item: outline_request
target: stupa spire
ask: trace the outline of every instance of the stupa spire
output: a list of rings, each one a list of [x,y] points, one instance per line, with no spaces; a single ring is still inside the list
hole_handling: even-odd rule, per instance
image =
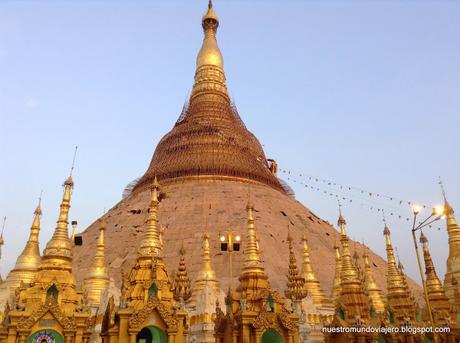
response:
[[[105,221],[103,218],[99,220],[99,235],[96,246],[96,253],[93,259],[88,275],[84,281],[84,288],[88,295],[88,302],[93,305],[97,305],[101,303],[101,298],[103,294],[109,286],[110,279],[107,272],[105,257],[105,238],[104,238],[106,227]]]
[[[305,288],[307,292],[312,298],[315,305],[321,307],[327,306],[331,306],[333,304],[326,297],[318,279],[317,278],[312,268],[307,237],[305,234],[302,238],[303,248],[303,257],[302,270],[301,274],[305,281]]]
[[[188,274],[185,261],[185,257],[186,251],[183,245],[182,245],[179,251],[180,255],[180,259],[179,266],[174,278],[173,289],[174,299],[177,301],[183,300],[184,301],[188,300],[191,296],[191,283]]]
[[[338,222],[341,233],[341,246],[342,250],[341,261],[341,291],[339,299],[339,303],[343,306],[342,310],[345,311],[346,316],[348,319],[359,317],[364,320],[369,318],[369,299],[365,293],[363,284],[356,267],[353,263],[349,247],[349,239],[346,233],[345,226],[346,222],[341,213]]]
[[[35,210],[32,224],[30,231],[29,238],[22,252],[17,259],[15,266],[8,275],[7,280],[9,287],[12,292],[20,285],[21,281],[27,284],[32,281],[40,263],[41,255],[40,257],[39,244],[40,220],[42,214],[41,205],[41,198]]]
[[[245,240],[245,247],[243,253],[243,265],[239,277],[239,284],[237,288],[237,297],[244,298],[255,306],[261,306],[257,303],[257,299],[270,288],[267,275],[260,259],[259,245],[254,222],[254,206],[249,198],[246,208],[247,214],[247,232]]]
[[[220,22],[212,3],[209,3],[206,12],[202,18],[201,23],[204,33],[203,42],[196,58],[196,67],[193,86],[189,100],[184,108],[172,130],[163,137],[156,149],[149,167],[145,174],[138,182],[132,191],[136,192],[145,189],[150,185],[155,175],[163,183],[168,183],[196,177],[212,179],[220,179],[235,180],[239,182],[256,182],[267,185],[280,191],[286,193],[285,189],[271,170],[263,149],[256,137],[246,128],[236,108],[230,99],[227,90],[223,56],[218,45],[216,35]]]
[[[219,25],[219,20],[211,2],[209,2],[207,11],[202,19],[202,25],[204,32],[204,37],[202,45],[197,56],[196,62],[195,83],[192,90],[191,99],[199,95],[210,91],[223,97],[227,102],[229,99],[225,83],[224,64],[222,54],[218,46],[216,36]]]
[[[391,240],[391,234],[386,222],[383,231],[386,240],[387,262],[387,302],[391,309],[392,314],[397,321],[398,324],[404,323],[408,318],[413,321],[415,318],[415,306],[406,282],[404,274],[398,269]]]
[[[429,249],[427,237],[422,232],[420,239],[423,249],[425,265],[426,283],[427,292],[431,308],[435,315],[436,321],[440,322],[444,324],[446,319],[450,320],[454,318],[451,305],[447,297],[441,282],[437,275],[431,256]]]
[[[290,233],[290,229],[288,227],[288,234],[287,239],[289,250],[289,264],[288,269],[287,282],[285,292],[286,297],[290,299],[294,302],[297,302],[304,298],[307,294],[305,287],[305,279],[301,276],[299,272],[295,255],[292,244],[293,240]]]
[[[445,190],[441,179],[439,182],[441,186],[442,193],[444,200],[444,213],[446,217],[446,223],[448,236],[449,252],[446,264],[446,273],[444,279],[444,286],[446,294],[453,306],[455,310],[460,310],[460,228],[455,217],[454,211],[447,199]]]
[[[202,252],[202,259],[201,268],[196,279],[195,283],[199,282],[212,281],[218,283],[217,279],[216,274],[212,266],[209,239],[209,237],[206,233],[203,237]]]
[[[160,234],[158,226],[158,221],[157,217],[159,204],[159,197],[160,187],[157,178],[155,177],[151,186],[151,199],[146,230],[138,252],[143,256],[161,256],[162,250],[160,238]]]
[[[60,211],[55,230],[51,239],[47,244],[43,254],[42,263],[43,264],[50,267],[59,265],[60,268],[71,270],[71,266],[73,254],[73,245],[70,238],[69,239],[68,224],[69,210],[71,206],[71,194],[74,183],[71,175],[64,181],[64,191],[62,200],[60,206]]]
[[[242,273],[261,273],[265,274],[265,271],[261,264],[259,247],[257,239],[256,231],[254,221],[254,207],[251,200],[249,200],[246,207],[247,213],[247,228],[246,243],[244,253],[244,262],[242,270]]]
[[[364,270],[364,283],[366,291],[371,299],[372,305],[377,313],[381,313],[385,311],[385,306],[382,294],[382,290],[378,287],[376,282],[373,276],[369,259],[368,249],[365,249],[363,254]]]
[[[337,302],[340,296],[341,290],[341,267],[342,265],[341,260],[340,249],[336,242],[334,245],[335,255],[335,273],[334,277],[332,290],[331,295],[331,297],[334,303],[338,303]]]

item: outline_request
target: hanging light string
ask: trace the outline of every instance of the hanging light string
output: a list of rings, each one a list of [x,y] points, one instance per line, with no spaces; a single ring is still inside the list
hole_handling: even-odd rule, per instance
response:
[[[337,201],[355,204],[360,206],[370,211],[382,213],[382,215],[390,216],[396,219],[408,222],[411,220],[410,215],[402,213],[406,209],[412,213],[412,207],[415,203],[411,201],[404,200],[394,197],[356,187],[344,185],[333,181],[321,178],[293,172],[285,169],[280,168],[279,171],[286,175],[287,180],[297,184],[302,185],[305,189],[313,191],[325,196],[336,198]],[[431,208],[430,206],[422,204],[423,205],[416,204],[424,208]]]
[[[381,193],[376,192],[353,186],[346,185],[330,180],[315,176],[308,175],[300,173],[296,173],[286,169],[278,168],[279,171],[288,176],[295,177],[299,177],[309,181],[313,183],[319,184],[323,184],[332,187],[336,187],[341,190],[356,191],[364,195],[369,197],[385,199],[399,205],[404,205],[413,206],[415,203],[412,201],[401,199]],[[429,208],[429,206],[425,204],[421,204],[417,203],[417,205],[421,206],[424,208]]]

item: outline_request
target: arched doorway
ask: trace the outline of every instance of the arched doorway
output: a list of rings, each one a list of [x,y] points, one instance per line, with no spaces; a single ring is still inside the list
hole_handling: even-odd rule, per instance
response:
[[[144,327],[138,334],[136,338],[136,342],[139,343],[167,343],[167,338],[165,332],[159,328],[155,326],[147,326],[149,327]]]
[[[283,343],[283,340],[279,333],[273,329],[268,329],[268,330],[264,332],[261,338],[261,343]]]
[[[49,329],[47,330],[41,330],[34,333],[28,338],[27,343],[64,343],[64,340],[61,334],[54,330]]]

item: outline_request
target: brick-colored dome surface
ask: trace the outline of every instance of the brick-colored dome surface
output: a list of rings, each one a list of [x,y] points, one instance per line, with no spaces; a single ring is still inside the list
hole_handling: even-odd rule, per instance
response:
[[[164,185],[160,188],[166,197],[160,203],[159,223],[166,227],[164,234],[164,251],[168,269],[172,272],[178,265],[180,247],[183,242],[187,252],[186,257],[187,267],[193,280],[200,265],[201,245],[204,233],[209,233],[214,267],[224,289],[228,288],[228,255],[219,251],[219,233],[229,229],[241,234],[243,238],[243,247],[246,228],[246,213],[245,208],[248,198],[248,183],[220,180],[187,180],[183,182]],[[329,294],[335,269],[334,243],[339,241],[339,234],[329,223],[319,218],[296,200],[279,191],[261,184],[250,185],[251,198],[255,206],[255,220],[262,252],[262,259],[269,276],[272,287],[284,290],[288,265],[288,248],[286,242],[288,223],[295,242],[297,258],[300,268],[301,260],[301,238],[304,233],[308,236],[313,267],[325,291]],[[124,199],[110,210],[105,216],[107,223],[106,239],[107,259],[111,276],[120,284],[120,268],[129,269],[132,265],[136,256],[138,245],[144,231],[151,191],[147,189],[135,193]],[[98,230],[96,222],[83,233],[84,241],[83,246],[75,248],[74,264],[80,281],[84,276],[94,253]],[[371,252],[370,259],[376,281],[384,291],[386,287],[386,264],[384,260]],[[235,285],[237,284],[236,277],[240,272],[242,252],[236,252],[234,265]],[[418,287],[409,279],[410,286],[419,294]],[[356,242],[357,251],[362,254],[362,245]],[[352,232],[352,227],[347,229]]]

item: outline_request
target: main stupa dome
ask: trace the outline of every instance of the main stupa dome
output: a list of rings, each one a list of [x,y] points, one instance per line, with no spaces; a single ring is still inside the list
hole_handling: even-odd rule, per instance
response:
[[[187,268],[193,281],[200,269],[202,240],[204,235],[208,234],[214,268],[224,290],[229,285],[228,255],[220,251],[219,233],[230,231],[244,235],[246,228],[246,206],[249,194],[255,207],[255,219],[263,262],[273,288],[284,289],[288,270],[289,254],[286,238],[289,226],[299,261],[302,247],[302,236],[308,238],[313,269],[326,292],[331,289],[335,266],[335,253],[334,246],[341,236],[328,222],[321,219],[291,196],[276,176],[276,165],[270,164],[257,138],[246,128],[228,94],[225,79],[222,56],[217,44],[216,35],[219,21],[211,5],[202,20],[204,39],[198,55],[193,88],[189,100],[174,126],[161,140],[156,148],[148,169],[126,196],[105,214],[107,257],[109,274],[120,286],[121,270],[130,270],[135,260],[138,246],[146,226],[150,195],[149,187],[156,176],[161,186],[162,198],[158,213],[159,224],[164,230],[163,238],[165,262],[171,272],[177,267],[181,245],[185,246]],[[87,270],[94,252],[98,235],[97,221],[83,232],[83,246],[76,246],[74,250],[74,265],[81,281]],[[370,252],[369,257],[378,286],[385,290],[386,263],[381,257]],[[242,264],[242,253],[234,252],[234,276],[238,275]],[[355,246],[359,252],[365,251],[359,242]]]
[[[237,179],[242,181],[262,183],[279,190],[284,191],[280,183],[271,171],[262,147],[258,140],[245,126],[231,102],[227,92],[223,67],[223,59],[216,40],[216,34],[219,22],[211,5],[202,20],[204,32],[204,39],[197,58],[195,80],[190,99],[172,130],[161,139],[155,151],[149,168],[133,190],[143,189],[151,183],[155,175],[162,184],[190,178],[208,178]]]

